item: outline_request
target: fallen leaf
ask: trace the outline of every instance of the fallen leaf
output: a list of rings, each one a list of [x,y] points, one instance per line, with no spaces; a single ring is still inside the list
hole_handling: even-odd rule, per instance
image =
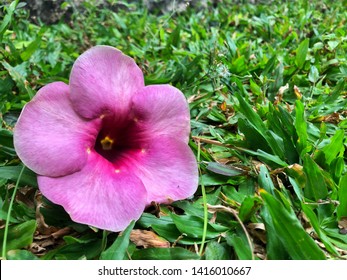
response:
[[[341,217],[341,218],[338,222],[338,226],[340,230],[339,233],[342,234],[346,235],[347,233],[347,217]]]
[[[295,85],[294,86],[294,92],[296,96],[299,100],[302,98],[302,94],[299,88]]]
[[[130,235],[130,240],[137,246],[142,246],[145,248],[152,248],[150,247],[159,248],[168,248],[170,247],[170,243],[166,240],[161,237],[160,237],[153,232],[152,231],[135,229],[137,230],[132,230],[131,234]]]

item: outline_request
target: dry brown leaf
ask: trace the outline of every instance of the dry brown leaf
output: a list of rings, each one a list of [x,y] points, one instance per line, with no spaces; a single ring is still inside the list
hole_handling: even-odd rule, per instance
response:
[[[294,92],[296,96],[299,100],[302,98],[302,94],[299,88],[295,85],[294,86]]]
[[[251,235],[257,238],[264,244],[266,244],[266,236],[265,225],[262,223],[251,223],[247,225],[247,229],[250,231]]]
[[[58,229],[52,226],[50,226],[46,224],[43,216],[40,211],[40,209],[43,205],[42,199],[42,195],[39,193],[37,193],[36,198],[35,196],[37,204],[36,205],[36,213],[37,231],[42,235],[49,235],[54,232],[58,230]]]
[[[341,221],[338,221],[338,226],[340,229],[340,234],[342,234],[346,235],[347,233],[347,217],[343,217],[339,220]]]
[[[142,246],[145,248],[152,248],[150,247],[159,248],[168,248],[170,247],[170,243],[166,240],[164,238],[160,237],[153,232],[152,231],[136,229],[137,230],[132,230],[130,236],[130,240],[138,246]]]
[[[340,122],[340,115],[337,113],[335,112],[331,114],[325,117],[324,116],[324,121],[329,123],[333,123],[336,124]]]
[[[55,239],[61,238],[65,236],[66,235],[67,235],[71,232],[71,228],[67,227],[60,229],[52,233],[51,236]]]
[[[289,87],[288,82],[285,86],[281,86],[278,91],[278,92],[275,97],[274,105],[278,105],[281,101],[282,102],[284,90],[285,92]]]

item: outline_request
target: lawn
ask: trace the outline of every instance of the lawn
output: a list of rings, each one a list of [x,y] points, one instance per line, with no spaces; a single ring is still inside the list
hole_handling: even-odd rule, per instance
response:
[[[174,8],[164,12],[160,9],[148,9],[143,3],[109,0],[107,6],[98,6],[95,1],[86,1],[78,8],[67,0],[60,8],[73,11],[70,16],[49,24],[37,20],[33,21],[23,2],[16,1],[1,3],[0,42],[0,250],[3,259],[42,259],[46,260],[97,259],[161,259],[242,260],[262,259],[276,260],[347,259],[347,164],[346,160],[347,96],[347,21],[346,1],[251,1],[207,1],[207,7],[202,4],[188,5],[183,9]],[[194,152],[199,168],[199,186],[194,196],[169,204],[154,204],[147,208],[138,221],[133,222],[121,233],[107,231],[74,222],[61,206],[53,204],[40,193],[35,173],[21,163],[13,146],[13,130],[23,106],[32,99],[42,86],[55,81],[69,82],[71,67],[78,56],[94,45],[107,45],[115,47],[134,59],[144,73],[146,85],[157,84],[171,84],[182,91],[189,103],[191,131],[189,145]]]

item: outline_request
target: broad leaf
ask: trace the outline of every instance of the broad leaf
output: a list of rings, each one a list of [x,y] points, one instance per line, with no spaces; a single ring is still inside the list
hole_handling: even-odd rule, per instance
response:
[[[272,219],[274,227],[283,245],[292,259],[301,260],[322,260],[326,258],[323,252],[306,232],[303,228],[293,211],[288,211],[286,207],[278,200],[266,191],[262,190],[261,192],[261,196],[264,200],[265,207],[266,207]]]
[[[129,245],[129,242],[130,234],[135,224],[135,221],[132,221],[126,229],[122,232],[119,235],[113,244],[106,250],[102,253],[100,259],[103,260],[123,260],[127,255],[127,249]]]

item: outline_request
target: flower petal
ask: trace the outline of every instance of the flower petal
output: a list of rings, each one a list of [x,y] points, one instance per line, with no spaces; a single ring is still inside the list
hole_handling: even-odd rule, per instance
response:
[[[136,64],[133,59],[125,55],[120,51],[115,48],[108,46],[97,46],[88,50],[79,57],[74,64],[70,77],[71,99],[74,105],[75,110],[82,116],[88,118],[97,117],[111,111],[116,116],[124,116],[128,111],[131,98],[136,91],[144,86],[144,78],[141,70]]]
[[[133,98],[133,110],[134,116],[141,130],[146,132],[147,137],[154,138],[160,136],[166,136],[178,138],[188,144],[190,129],[190,115],[187,101],[183,93],[173,86],[167,85],[150,85],[152,86],[147,86],[136,94]]]
[[[160,203],[169,203],[176,200],[184,199],[194,194],[198,185],[198,169],[196,160],[194,154],[186,143],[173,138],[163,137],[159,139],[155,139],[138,151],[132,150],[125,155],[116,163],[127,167],[130,171],[141,179],[145,186],[147,191],[147,203],[149,204],[153,201]]]
[[[80,171],[70,175],[58,178],[53,178],[40,176],[38,179],[39,187],[44,196],[56,204],[62,205],[74,221],[103,229],[117,232],[125,229],[128,224],[133,220],[137,220],[144,210],[146,201],[146,191],[141,181],[137,177],[123,169],[116,170],[112,164],[94,152],[90,152],[87,163],[84,168]]]
[[[53,177],[66,175],[79,170],[85,165],[87,157],[87,152],[88,148],[93,147],[101,120],[87,121],[80,118],[72,108],[69,98],[69,87],[65,84],[61,82],[54,82],[40,89],[32,100],[25,105],[15,127],[14,134],[14,145],[17,153],[21,160],[31,169],[38,174]]]

